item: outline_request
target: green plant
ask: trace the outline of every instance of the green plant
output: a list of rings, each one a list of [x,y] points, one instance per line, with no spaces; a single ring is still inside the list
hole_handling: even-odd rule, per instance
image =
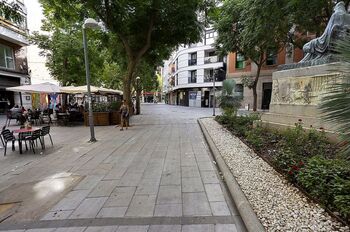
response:
[[[305,166],[301,170],[297,178],[299,184],[305,188],[309,193],[323,204],[333,210],[338,212],[348,220],[350,215],[350,201],[346,201],[350,198],[350,162],[345,160],[337,159],[327,159],[320,156],[316,156],[309,159]]]
[[[107,102],[97,102],[99,103],[94,103],[92,104],[92,108],[93,112],[109,112],[111,107],[110,106],[111,104]]]
[[[110,103],[110,110],[113,111],[119,111],[120,108],[122,103],[121,101],[114,101]]]
[[[245,137],[248,143],[252,145],[256,150],[258,150],[262,148],[264,144],[264,137],[263,139],[264,132],[266,129],[261,126],[257,125],[259,126],[254,127],[250,130],[247,130],[245,133]]]
[[[234,95],[234,89],[236,85],[235,81],[231,79],[229,80],[224,80],[223,83],[223,87],[222,94],[219,98],[219,105],[223,110],[225,112],[229,114],[236,114],[239,107],[240,107],[242,99],[241,97],[237,96]]]
[[[350,106],[349,102],[350,96],[350,64],[349,66],[350,58],[350,43],[349,45],[350,34],[347,34],[344,39],[337,41],[335,51],[338,55],[339,60],[345,62],[336,67],[337,72],[341,71],[342,73],[343,79],[340,78],[340,82],[330,86],[327,89],[327,93],[323,97],[321,105],[320,103],[320,108],[323,113],[322,117],[329,122],[337,125],[337,131],[342,135],[341,138],[343,147],[343,151],[346,157],[350,160]]]

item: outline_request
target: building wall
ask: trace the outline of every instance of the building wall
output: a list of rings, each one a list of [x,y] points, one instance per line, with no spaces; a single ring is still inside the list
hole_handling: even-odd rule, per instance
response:
[[[291,52],[287,52],[288,50],[287,48],[281,50],[277,55],[277,63],[274,65],[263,65],[260,76],[257,86],[257,108],[262,110],[263,94],[263,88],[264,84],[272,83],[272,73],[276,71],[278,66],[281,65],[292,62],[299,62],[303,57],[303,52],[300,48],[291,49]],[[236,68],[236,54],[231,52],[228,57],[227,79],[234,79],[238,85],[242,84],[241,76],[247,76],[253,78],[255,77],[257,71],[257,67],[254,63],[249,60],[245,60],[245,67],[241,69]],[[244,87],[243,90],[243,95],[242,108],[252,109],[253,105],[253,93],[251,89]]]

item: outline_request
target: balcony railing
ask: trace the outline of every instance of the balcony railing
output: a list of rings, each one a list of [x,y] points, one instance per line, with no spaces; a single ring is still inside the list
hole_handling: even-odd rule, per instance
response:
[[[192,76],[188,77],[188,81],[189,85],[191,83],[197,83],[197,76],[192,77],[194,76],[190,77]]]
[[[214,63],[221,62],[221,61],[218,56],[208,56],[210,57],[206,57],[204,58],[204,62],[205,64]]]
[[[208,76],[204,76],[204,82],[206,83],[214,81],[213,80],[213,76],[207,75]]]
[[[190,66],[197,65],[197,59],[192,59],[188,60],[188,65]]]

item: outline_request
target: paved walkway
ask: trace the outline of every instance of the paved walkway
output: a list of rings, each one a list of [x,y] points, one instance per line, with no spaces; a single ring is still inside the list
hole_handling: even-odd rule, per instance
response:
[[[154,104],[142,106],[143,114],[132,118],[133,127],[126,131],[121,131],[114,127],[96,127],[97,143],[88,144],[89,132],[87,127],[57,127],[53,128],[55,146],[45,151],[43,155],[24,154],[19,155],[10,151],[6,157],[0,159],[0,230],[31,231],[81,231],[90,232],[94,231],[141,232],[188,232],[192,231],[205,232],[224,232],[245,231],[239,216],[220,180],[196,120],[200,117],[211,116],[211,109],[201,109]]]

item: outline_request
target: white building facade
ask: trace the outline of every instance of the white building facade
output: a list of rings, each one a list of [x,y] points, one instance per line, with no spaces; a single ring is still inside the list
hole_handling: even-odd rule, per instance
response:
[[[212,29],[205,30],[205,37],[198,43],[179,47],[173,54],[169,60],[164,63],[168,67],[163,69],[168,71],[166,81],[163,82],[164,89],[167,95],[166,101],[168,104],[195,107],[213,107],[213,88],[214,84],[213,79],[215,79],[215,86],[216,91],[220,90],[222,86],[222,82],[225,78],[226,72],[226,57],[221,58],[217,55],[214,44],[217,33]]]

